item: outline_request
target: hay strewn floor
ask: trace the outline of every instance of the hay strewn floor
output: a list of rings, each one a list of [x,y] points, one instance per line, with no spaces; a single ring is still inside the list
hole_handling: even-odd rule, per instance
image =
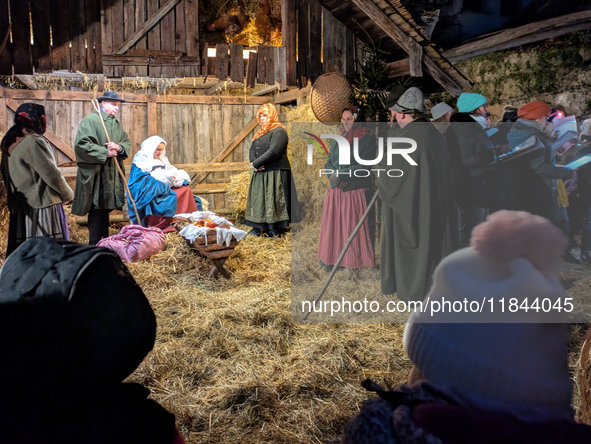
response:
[[[174,234],[168,234],[166,250],[144,263],[129,264],[129,268],[146,293],[158,317],[158,337],[156,347],[130,379],[150,387],[154,398],[177,416],[178,427],[188,443],[265,442],[292,442],[311,443],[324,442],[338,436],[345,422],[368,396],[358,383],[365,377],[371,377],[388,386],[404,381],[411,365],[400,347],[403,325],[292,325],[290,318],[290,260],[291,234],[284,239],[265,239],[246,237],[227,264],[233,275],[231,280],[209,280],[202,277],[210,266],[196,257],[184,241]]]

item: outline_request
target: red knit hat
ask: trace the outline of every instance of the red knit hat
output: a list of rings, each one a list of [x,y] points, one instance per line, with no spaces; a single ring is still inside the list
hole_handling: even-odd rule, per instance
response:
[[[545,103],[541,101],[533,101],[519,108],[518,112],[518,116],[524,119],[529,120],[536,120],[547,115],[551,113],[551,107]]]

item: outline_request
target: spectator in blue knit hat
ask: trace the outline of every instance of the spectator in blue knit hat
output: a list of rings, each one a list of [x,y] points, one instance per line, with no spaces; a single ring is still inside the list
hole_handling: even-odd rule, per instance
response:
[[[461,113],[469,113],[473,119],[481,125],[484,130],[490,127],[490,114],[488,111],[488,100],[483,95],[476,93],[462,93],[458,99],[457,103],[458,111]]]
[[[484,96],[474,93],[462,93],[457,102],[459,113],[454,114],[451,119],[452,124],[450,131],[454,131],[457,137],[457,146],[448,146],[454,174],[454,188],[458,214],[460,247],[465,247],[469,245],[471,232],[474,227],[485,220],[490,207],[496,206],[494,202],[492,165],[496,160],[494,145],[485,131],[486,115],[488,113],[487,100]]]

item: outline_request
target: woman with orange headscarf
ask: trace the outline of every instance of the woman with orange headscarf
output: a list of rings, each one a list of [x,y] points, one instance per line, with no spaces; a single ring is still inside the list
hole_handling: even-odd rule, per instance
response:
[[[292,219],[291,210],[291,200],[297,201],[291,175],[291,169],[287,154],[288,136],[285,126],[280,123],[275,106],[270,103],[262,105],[257,114],[257,120],[261,127],[254,135],[249,155],[250,165],[254,171],[249,188],[245,218],[245,224],[252,227],[250,234],[257,236],[264,234],[270,237],[280,236],[289,225]]]

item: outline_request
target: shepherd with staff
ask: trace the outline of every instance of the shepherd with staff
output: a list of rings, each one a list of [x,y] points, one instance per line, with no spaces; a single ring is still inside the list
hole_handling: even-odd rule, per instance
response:
[[[124,172],[123,160],[129,157],[130,149],[130,141],[120,122],[115,118],[122,102],[126,102],[115,92],[107,91],[97,99],[100,105],[100,111],[92,113],[84,118],[79,125],[75,143],[76,160],[78,166],[75,195],[72,208],[72,214],[82,216],[88,213],[89,244],[94,245],[104,237],[108,237],[109,219],[109,214],[112,210],[123,206],[125,202],[125,180],[118,171],[118,167]]]

